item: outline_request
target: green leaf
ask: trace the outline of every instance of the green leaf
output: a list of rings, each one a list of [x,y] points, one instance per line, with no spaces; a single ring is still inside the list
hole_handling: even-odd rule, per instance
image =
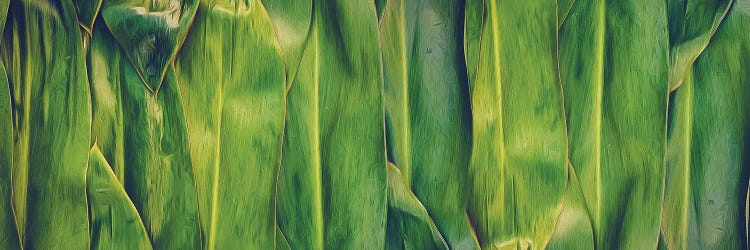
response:
[[[578,175],[585,200],[591,216],[597,249],[652,249],[657,247],[664,183],[667,104],[668,94],[668,47],[666,3],[640,0],[607,1],[601,0],[576,0],[560,32],[560,65],[564,89],[571,162]]]
[[[150,91],[141,81],[135,69],[105,25],[94,26],[94,32],[88,57],[92,94],[92,105],[94,109],[92,135],[105,157],[138,211],[153,245],[157,249],[194,249],[200,247],[201,241],[196,190],[188,143],[188,135],[183,110],[181,97],[173,69],[169,70],[158,94]]]
[[[91,243],[91,249],[151,249],[151,244],[137,211],[114,174],[96,144],[90,151],[89,162],[89,168],[87,178],[87,186],[88,202],[90,207]]]
[[[564,198],[564,202],[563,209],[555,229],[555,231],[546,249],[552,250],[557,249],[576,249],[580,250],[587,249],[594,249],[594,234],[588,209],[586,205],[581,187],[574,169],[569,165],[568,184]]]
[[[20,249],[21,245],[16,224],[15,216],[11,202],[11,173],[13,165],[14,141],[13,118],[12,114],[11,95],[5,68],[2,61],[0,61],[0,248],[7,249]],[[4,15],[5,11],[0,6],[0,15]],[[4,19],[0,18],[0,27],[3,26]]]
[[[485,2],[479,46],[478,62],[467,62],[467,65],[477,64],[476,77],[470,77],[471,101],[473,116],[473,149],[469,173],[471,177],[471,199],[468,211],[482,248],[525,248],[541,249],[546,246],[562,208],[567,176],[567,151],[562,89],[558,76],[557,51],[557,1],[530,1],[518,2],[489,0]],[[483,14],[474,12],[477,8],[467,9],[467,19]],[[477,42],[466,40],[467,44]]]
[[[247,248],[272,249],[276,238],[275,199],[278,172],[281,160],[285,105],[285,80],[281,50],[273,32],[271,20],[258,0],[243,3],[204,0],[200,2],[194,23],[183,47],[175,62],[176,73],[184,101],[184,108],[188,125],[188,135],[196,177],[205,249],[238,249]]]
[[[164,78],[169,67],[183,42],[195,15],[199,0],[108,0],[103,4],[101,15],[114,36],[124,50],[127,56],[133,64],[138,75],[149,90],[156,93]]]
[[[706,47],[722,21],[728,12],[733,0],[667,0],[668,7],[670,50],[670,61],[669,82],[670,90],[673,90],[680,86],[687,72],[696,59]]]
[[[747,153],[750,148],[750,108],[747,104],[747,98],[750,94],[750,72],[746,69],[750,62],[750,37],[747,32],[750,28],[750,0],[737,0],[707,47],[687,72],[682,86],[673,93],[670,105],[671,109],[669,122],[667,179],[662,224],[667,246],[671,249],[747,249],[747,243],[742,232],[744,226],[743,217],[747,185],[748,166],[750,162]]]
[[[277,37],[283,51],[283,56],[286,73],[287,85],[291,84],[299,68],[302,56],[305,50],[305,45],[310,35],[311,23],[313,12],[312,8],[313,4],[313,0],[297,0],[293,1],[287,0],[261,0],[267,10],[273,23]]]
[[[385,87],[386,125],[389,158],[399,167],[406,184],[422,202],[451,247],[456,248],[479,247],[473,234],[471,226],[466,216],[467,193],[465,179],[471,151],[471,122],[467,79],[465,73],[461,33],[464,23],[460,13],[462,1],[390,0],[385,7],[380,32],[382,47]],[[392,221],[395,226],[404,226],[401,230],[407,239],[405,245],[419,240],[408,237],[411,232],[424,234],[413,230],[410,223]]]
[[[278,194],[278,219],[280,227],[292,248],[329,249],[384,249],[387,206],[386,201],[386,156],[385,151],[382,71],[375,5],[372,0],[322,0],[314,2],[310,35],[302,56],[298,72],[292,82],[287,98],[288,103],[283,158]]]
[[[418,198],[411,191],[401,172],[396,166],[389,162],[388,167],[388,217],[386,239],[387,242],[386,249],[447,249],[449,248],[427,211]]]
[[[90,127],[90,100],[84,55],[79,27],[74,6],[71,0],[51,0],[47,1],[11,1],[0,52],[3,63],[7,68],[13,110],[14,138],[11,179],[12,203],[15,212],[18,232],[25,249],[84,249],[89,247],[89,233],[85,183],[89,145]]]

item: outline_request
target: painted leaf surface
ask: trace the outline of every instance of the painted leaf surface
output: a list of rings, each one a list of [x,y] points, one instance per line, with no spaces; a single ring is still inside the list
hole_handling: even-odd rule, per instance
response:
[[[279,225],[292,248],[329,249],[381,249],[385,248],[386,206],[386,156],[385,151],[382,72],[375,6],[371,0],[323,0],[314,2],[311,33],[302,56],[298,72],[292,82],[287,98],[288,103],[282,169],[279,181]]]
[[[462,51],[462,39],[460,33],[463,28],[463,20],[460,13],[462,1],[449,0],[437,1],[393,0],[386,3],[380,30],[382,46],[385,87],[386,125],[389,159],[397,164],[407,186],[422,202],[451,247],[457,248],[478,247],[466,214],[467,195],[465,182],[471,148],[471,124],[468,87]],[[419,233],[408,222],[392,223],[404,226],[400,230],[402,234]],[[403,244],[417,243],[418,239],[408,238]]]
[[[750,159],[747,154],[750,144],[750,108],[747,104],[747,97],[750,93],[750,72],[746,69],[750,62],[750,37],[747,32],[750,28],[750,0],[737,0],[707,47],[694,63],[681,86],[672,95],[669,125],[669,148],[663,220],[663,229],[667,246],[671,249],[747,249],[747,242],[743,236],[746,190]]]
[[[92,93],[93,119],[92,139],[101,145],[100,149],[138,211],[155,249],[199,248],[201,240],[198,212],[197,197],[190,156],[185,118],[183,112],[182,102],[173,70],[169,70],[158,94],[150,91],[143,83],[123,51],[105,25],[95,25],[88,57]]]
[[[231,1],[201,1],[191,30],[182,49],[175,62],[176,71],[183,97],[199,200],[205,249],[237,249],[248,248],[273,249],[275,240],[275,202],[276,182],[281,159],[285,103],[285,82],[281,50],[275,37],[271,21],[259,0],[240,3]]]
[[[79,25],[87,31],[87,33],[91,34],[94,23],[97,18],[100,8],[102,4],[103,0],[73,0],[76,9]]]
[[[670,49],[670,58],[669,81],[670,90],[674,90],[681,84],[692,65],[696,59],[706,47],[722,21],[728,12],[733,0],[667,0],[669,29]]]
[[[88,247],[89,241],[85,180],[86,175],[90,125],[89,91],[82,43],[74,5],[70,0],[50,1],[11,1],[0,52],[7,71],[13,107],[14,145],[12,177],[12,202],[16,216],[19,235],[26,249],[83,249]]]
[[[11,94],[5,68],[2,61],[0,61],[0,184],[0,216],[0,248],[7,249],[20,249],[21,245],[16,226],[16,223],[11,202],[11,174],[13,163],[13,148],[14,140],[13,121],[11,101]],[[4,15],[7,8],[7,4],[5,8],[0,5],[0,15]],[[4,18],[0,18],[0,27],[3,27]]]
[[[302,55],[305,49],[306,42],[309,38],[313,11],[313,0],[261,0],[267,10],[273,23],[278,40],[283,51],[283,56],[286,73],[287,84],[291,84],[294,79],[300,65]]]
[[[425,208],[417,197],[411,191],[400,170],[396,166],[389,162],[388,167],[388,215],[386,239],[387,244],[385,249],[449,249],[447,244]]]
[[[485,2],[485,13],[467,12],[467,20],[470,16],[483,15],[477,67],[475,77],[470,77],[471,101],[473,116],[473,150],[469,172],[472,180],[471,199],[468,211],[482,248],[524,248],[541,249],[546,246],[562,208],[567,174],[567,150],[561,85],[559,80],[556,54],[557,38],[557,1],[538,1],[518,2],[490,0]]]
[[[183,42],[195,15],[199,0],[108,0],[103,5],[101,14],[112,34],[123,48],[125,53],[133,64],[137,73],[150,91],[157,92],[179,48]]]
[[[577,0],[560,30],[560,65],[564,89],[571,162],[578,175],[584,198],[589,209],[595,235],[596,248],[652,249],[657,246],[663,191],[665,160],[665,131],[668,91],[668,49],[666,11],[666,3],[640,0],[614,1],[592,0]]]
[[[91,243],[91,249],[151,249],[151,244],[137,211],[124,189],[112,171],[105,158],[96,145],[90,150],[89,167],[87,178],[87,186],[88,202],[90,207]]]
[[[594,234],[588,210],[583,196],[583,192],[574,169],[569,165],[568,185],[566,189],[566,193],[564,197],[564,205],[553,235],[546,249],[552,250],[557,249],[575,249],[579,250],[588,249],[594,249]]]

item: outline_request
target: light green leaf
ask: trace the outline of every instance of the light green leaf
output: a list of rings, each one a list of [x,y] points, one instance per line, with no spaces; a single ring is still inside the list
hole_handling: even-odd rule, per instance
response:
[[[470,77],[471,99],[473,118],[473,149],[469,173],[471,177],[471,199],[468,211],[482,248],[500,248],[542,249],[546,246],[562,208],[567,176],[567,151],[562,90],[558,75],[557,51],[557,1],[502,1],[490,0],[484,2],[485,13],[482,22],[478,60],[475,77]],[[467,10],[467,19],[483,14]],[[467,44],[477,42],[466,40]]]
[[[124,250],[135,249],[151,249],[151,244],[138,213],[111,169],[106,160],[96,145],[90,150],[87,184],[88,203],[90,207],[91,243],[91,249],[120,249]]]
[[[278,193],[279,225],[292,248],[327,249],[384,249],[387,206],[386,201],[386,156],[385,151],[382,71],[375,5],[372,0],[321,0],[314,2],[310,35],[302,56],[298,72],[292,82],[287,98],[288,104],[282,167]]]
[[[89,247],[89,233],[85,183],[89,144],[90,121],[89,92],[82,42],[74,4],[69,0],[41,0],[37,1],[11,1],[0,53],[8,75],[13,110],[14,138],[11,179],[12,203],[14,208],[19,236],[25,249],[84,249]]]
[[[283,56],[286,72],[286,77],[288,86],[293,81],[300,65],[301,58],[305,50],[305,45],[310,35],[311,23],[313,12],[313,0],[261,0],[270,16],[274,26],[277,37],[283,51]]]
[[[687,72],[696,59],[706,47],[722,21],[728,12],[733,0],[667,0],[668,13],[670,50],[669,86],[671,91],[678,88],[689,72]]]
[[[462,38],[463,20],[460,12],[463,2],[454,0],[429,1],[419,0],[390,0],[386,4],[380,30],[382,47],[385,87],[386,125],[389,158],[398,165],[407,186],[421,201],[452,248],[479,248],[466,215],[467,194],[465,181],[471,150],[471,123],[468,88],[464,59],[462,55]],[[412,227],[423,228],[420,224],[412,225],[405,221],[399,222],[389,218],[389,224],[405,227],[400,229],[407,239],[402,244],[418,243],[419,239],[409,238],[411,232],[426,235]]]
[[[388,165],[388,217],[386,239],[387,242],[386,249],[448,249],[448,246],[425,208],[417,197],[411,191],[401,172],[396,166],[389,162]]]
[[[244,2],[202,0],[199,5],[194,23],[184,45],[175,61],[176,72],[184,102],[192,160],[195,172],[205,249],[242,249],[246,248],[273,249],[276,237],[275,204],[276,182],[280,165],[284,123],[285,99],[285,81],[281,50],[274,34],[271,21],[259,0]]]
[[[197,196],[190,156],[188,138],[181,97],[174,72],[170,69],[158,93],[151,92],[142,82],[133,66],[106,26],[95,25],[88,57],[92,95],[93,117],[92,140],[96,141],[105,157],[138,211],[155,249],[192,249],[200,247],[201,241],[198,212]]]
[[[750,94],[750,72],[746,69],[750,62],[750,0],[737,0],[707,47],[687,72],[682,86],[675,91],[671,97],[668,142],[668,159],[665,196],[662,225],[667,246],[671,249],[747,249],[747,243],[742,232],[744,225],[743,219],[744,193],[747,188],[747,167],[750,161],[746,155],[750,146],[750,108],[747,104],[747,98]]]
[[[14,132],[10,90],[5,68],[2,61],[0,61],[0,248],[5,249],[20,249],[21,244],[16,226],[15,216],[11,202],[11,173],[13,165],[14,141]],[[3,7],[0,5],[0,15],[4,15]],[[4,19],[0,18],[0,27],[3,27]]]
[[[658,241],[665,167],[666,126],[668,90],[668,47],[666,3],[642,0],[607,1],[602,0],[576,0],[560,32],[560,66],[564,89],[571,162],[578,175],[593,226],[596,249],[655,249]]]
[[[546,249],[552,250],[557,249],[575,249],[579,250],[588,249],[594,249],[594,234],[588,209],[586,206],[581,187],[574,169],[569,165],[568,174],[568,184],[564,198],[564,202],[563,209],[555,229],[555,231]]]
[[[107,0],[103,5],[101,14],[112,34],[123,48],[125,53],[135,67],[136,72],[148,89],[154,92],[158,92],[158,88],[163,80],[169,67],[183,42],[195,15],[199,0]]]

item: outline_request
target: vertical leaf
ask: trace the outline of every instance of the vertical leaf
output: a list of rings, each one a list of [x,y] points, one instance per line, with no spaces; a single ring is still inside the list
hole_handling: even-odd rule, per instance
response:
[[[465,73],[461,33],[463,29],[463,20],[460,11],[464,1],[453,0],[433,1],[411,0],[391,0],[386,3],[380,31],[382,44],[385,86],[386,123],[389,157],[399,168],[407,187],[420,199],[450,245],[455,248],[468,247],[479,248],[466,215],[467,196],[465,180],[471,151],[471,126],[467,79]],[[414,231],[408,222],[394,222],[395,226],[403,224],[402,232],[407,235]],[[403,244],[417,243],[418,239],[407,238]],[[423,228],[420,224],[414,227]]]
[[[190,156],[187,131],[181,98],[173,70],[169,69],[158,94],[150,91],[142,82],[134,67],[127,59],[124,52],[105,25],[94,26],[94,31],[88,58],[91,83],[93,110],[93,139],[101,145],[101,150],[116,175],[121,182],[140,215],[147,232],[155,249],[192,248],[200,248],[200,230],[198,216],[197,196]]]
[[[96,145],[90,150],[89,167],[87,178],[87,191],[90,210],[90,222],[92,234],[91,243],[91,249],[151,249],[151,245],[138,213],[111,169],[106,160]]]
[[[70,0],[23,1],[12,0],[0,50],[3,62],[7,69],[13,109],[14,139],[13,167],[11,176],[12,202],[16,216],[19,235],[26,249],[84,249],[89,247],[88,219],[85,183],[87,165],[90,124],[89,91],[82,43],[74,5]]]
[[[0,61],[0,248],[7,249],[20,249],[21,245],[16,226],[15,216],[11,202],[11,173],[13,165],[14,135],[13,121],[11,101],[11,94],[5,68],[2,61]],[[4,7],[0,6],[0,15],[4,15],[8,5]],[[4,19],[0,17],[0,31],[3,26]]]
[[[476,77],[469,77],[471,82],[471,100],[473,115],[473,151],[471,157],[470,175],[472,180],[471,199],[468,211],[482,248],[524,248],[541,249],[546,246],[562,208],[566,181],[567,150],[561,85],[558,77],[557,50],[557,1],[513,1],[487,0],[484,4],[479,50]],[[467,19],[480,14],[467,9]],[[467,40],[467,44],[476,42]]]
[[[699,248],[704,249],[747,249],[747,241],[743,239],[743,209],[745,202],[741,200],[746,197],[748,169],[750,158],[747,154],[750,143],[750,109],[747,104],[747,98],[750,94],[750,72],[746,69],[750,62],[750,37],[747,32],[750,28],[750,0],[737,0],[705,49],[687,72],[684,82],[674,93],[670,105],[668,166],[664,207],[663,228],[667,247],[671,249]]]
[[[283,51],[283,58],[286,70],[286,74],[287,84],[291,84],[292,80],[294,79],[300,65],[301,59],[305,49],[305,45],[310,36],[311,22],[313,11],[313,0],[261,0],[267,10],[273,23],[278,40]]]
[[[276,182],[281,159],[285,104],[285,82],[281,50],[274,34],[271,20],[259,0],[245,2],[223,1],[201,1],[190,33],[175,62],[176,72],[182,93],[188,126],[189,140],[196,177],[205,249],[234,249],[249,248],[272,249],[276,238],[275,205]]]
[[[637,0],[612,1],[598,0],[576,0],[560,32],[560,65],[564,88],[571,162],[578,175],[584,197],[592,219],[596,248],[652,249],[657,246],[662,203],[665,163],[665,132],[668,92],[668,43],[666,13],[666,2]]]
[[[103,0],[73,0],[77,12],[78,20],[80,26],[87,31],[87,33],[91,34],[94,23],[97,18],[100,8],[102,4]]]
[[[594,234],[588,209],[586,205],[578,178],[575,172],[569,164],[568,184],[564,198],[564,205],[553,235],[547,248],[551,250],[558,249],[595,249],[594,238]]]
[[[313,3],[313,14],[310,35],[301,58],[299,69],[291,85],[287,98],[288,104],[282,169],[279,181],[279,225],[292,248],[326,249],[331,248],[356,249],[381,249],[385,248],[386,204],[386,157],[385,152],[382,72],[375,6],[372,0],[320,0]]]

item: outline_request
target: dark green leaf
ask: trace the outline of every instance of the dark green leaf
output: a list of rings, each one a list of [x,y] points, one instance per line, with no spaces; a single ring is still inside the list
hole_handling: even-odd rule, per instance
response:
[[[467,20],[481,14],[480,55],[467,56],[467,60],[478,58],[478,62],[467,61],[467,65],[477,65],[475,77],[470,76],[471,98],[473,117],[473,149],[469,173],[472,181],[471,199],[468,211],[482,248],[523,248],[541,249],[546,246],[562,208],[567,174],[567,151],[562,89],[558,76],[557,45],[557,1],[484,1],[485,14],[474,12],[477,8],[467,9]],[[468,36],[466,44],[478,43]]]
[[[292,248],[333,249],[384,249],[387,206],[386,201],[386,157],[385,153],[382,68],[375,7],[372,0],[322,0],[314,2],[311,33],[304,50],[296,77],[292,81],[287,98],[288,104],[282,169],[279,181],[279,224]]]
[[[16,226],[16,222],[11,201],[11,173],[13,165],[14,141],[13,121],[10,90],[5,68],[2,61],[0,61],[0,248],[5,249],[20,249],[21,244]],[[3,27],[4,19],[0,18],[0,27]],[[3,7],[0,7],[0,15],[4,15]]]
[[[147,232],[155,249],[190,249],[199,248],[201,243],[196,190],[189,152],[188,137],[181,99],[173,69],[169,70],[158,94],[150,91],[142,82],[135,69],[106,26],[100,25],[95,26],[88,58],[92,92],[93,120],[93,140],[99,144],[102,152],[140,214]]]
[[[124,250],[135,249],[151,249],[151,244],[137,211],[109,166],[105,158],[96,145],[90,150],[87,186],[88,202],[90,207],[91,243],[91,249],[120,249]]]
[[[665,167],[665,145],[668,90],[668,45],[666,9],[666,2],[639,0],[608,1],[602,0],[576,0],[560,32],[560,66],[564,89],[571,162],[578,175],[593,227],[597,249],[655,249],[658,241]]]
[[[471,150],[471,122],[467,80],[462,52],[462,40],[463,20],[460,12],[463,1],[451,0],[434,1],[414,0],[391,0],[386,3],[380,31],[382,44],[385,85],[386,124],[389,158],[398,165],[408,189],[412,190],[425,206],[452,248],[479,248],[466,215],[467,194],[465,181]],[[389,224],[405,227],[399,229],[405,236],[404,244],[417,243],[418,239],[408,237],[411,232],[432,237],[419,231],[407,222],[397,222],[389,217]],[[416,228],[425,228],[419,223]],[[424,248],[412,246],[417,249]]]
[[[97,18],[103,0],[73,0],[77,12],[79,25],[86,30],[89,35],[91,34],[94,23]]]
[[[26,249],[85,249],[89,247],[89,231],[85,184],[90,134],[90,98],[82,42],[75,8],[71,0],[50,0],[28,1],[12,0],[0,50],[3,62],[7,69],[13,109],[14,138],[11,179],[12,200],[19,235]]]
[[[230,1],[212,1],[204,0],[200,3],[192,29],[175,62],[176,72],[184,102],[192,160],[195,169],[205,249],[242,249],[246,248],[273,249],[276,237],[275,202],[276,182],[280,165],[284,123],[285,97],[285,80],[281,50],[274,34],[271,20],[258,0],[241,3]]]

